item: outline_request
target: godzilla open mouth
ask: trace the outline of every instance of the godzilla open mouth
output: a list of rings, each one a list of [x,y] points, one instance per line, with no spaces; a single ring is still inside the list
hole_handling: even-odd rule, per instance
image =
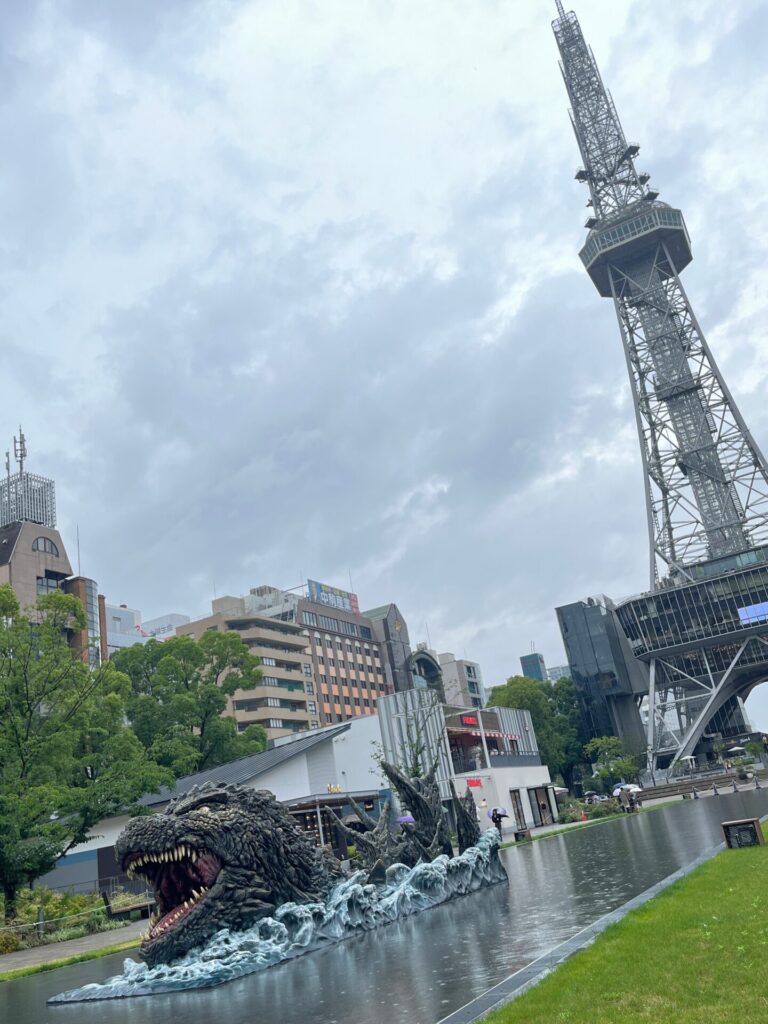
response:
[[[150,919],[150,928],[144,942],[151,942],[165,935],[169,930],[177,927],[207,895],[223,867],[222,861],[209,850],[198,851],[185,842],[171,849],[158,852],[132,851],[123,856],[122,867],[130,879],[141,875],[152,885],[158,910]]]

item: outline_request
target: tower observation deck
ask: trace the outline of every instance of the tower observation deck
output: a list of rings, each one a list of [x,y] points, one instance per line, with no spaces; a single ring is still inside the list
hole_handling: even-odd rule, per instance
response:
[[[588,187],[588,235],[579,255],[600,296],[613,299],[630,379],[644,475],[649,547],[649,593],[614,608],[634,655],[647,666],[647,686],[636,692],[638,711],[647,692],[649,703],[647,741],[651,766],[690,754],[705,736],[714,737],[709,722],[717,712],[733,734],[746,732],[741,701],[755,684],[768,678],[768,463],[751,435],[720,373],[679,278],[693,256],[682,212],[660,200],[648,173],[635,169],[640,146],[628,142],[577,18],[557,0],[558,18],[552,23],[571,109],[570,116],[582,161],[575,178]],[[653,642],[644,632],[655,621]]]

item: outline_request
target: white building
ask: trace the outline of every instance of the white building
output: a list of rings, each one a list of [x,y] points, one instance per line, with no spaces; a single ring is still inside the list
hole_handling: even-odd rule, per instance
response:
[[[456,707],[481,708],[484,703],[485,690],[479,665],[474,662],[456,658],[452,653],[447,652],[436,655],[442,672],[443,684],[446,704]]]
[[[177,626],[190,622],[189,616],[176,613],[171,613],[146,622],[142,622],[141,611],[123,605],[116,606],[105,602],[104,609],[104,624],[106,628],[106,635],[108,658],[125,647],[144,643],[153,638],[161,640],[174,635]]]
[[[503,826],[507,832],[556,822],[558,814],[554,790],[548,768],[542,764],[529,711],[504,708],[471,709],[442,705],[433,691],[421,689],[388,695],[377,702],[385,758],[396,764],[407,764],[416,756],[424,771],[434,765],[443,797],[450,814],[451,782],[460,797],[468,787],[474,796],[481,827],[493,827],[489,814],[495,805],[505,808],[509,815]]]

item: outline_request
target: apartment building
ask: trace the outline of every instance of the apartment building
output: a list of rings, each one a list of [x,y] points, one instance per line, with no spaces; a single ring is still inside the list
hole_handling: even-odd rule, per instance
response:
[[[250,724],[260,724],[265,728],[268,738],[273,739],[319,726],[321,720],[315,688],[312,658],[307,637],[300,626],[251,612],[246,606],[246,599],[228,596],[212,601],[213,615],[181,625],[176,630],[177,635],[199,638],[208,630],[239,633],[251,652],[260,658],[262,678],[257,686],[250,689],[238,689],[228,699],[227,713],[236,720],[238,731],[244,731]]]
[[[384,668],[383,643],[376,640],[372,621],[360,611],[356,594],[310,580],[305,588],[289,591],[265,585],[254,588],[241,600],[252,612],[294,624],[305,632],[310,649],[319,725],[325,726],[376,713],[376,701],[388,691]]]

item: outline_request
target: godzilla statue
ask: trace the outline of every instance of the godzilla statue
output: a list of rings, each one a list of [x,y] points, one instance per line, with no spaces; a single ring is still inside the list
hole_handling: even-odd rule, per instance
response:
[[[239,931],[274,913],[278,906],[290,901],[303,903],[322,899],[341,876],[337,860],[326,851],[316,849],[310,837],[300,829],[291,815],[270,793],[208,783],[171,802],[162,814],[133,818],[117,840],[116,855],[123,871],[130,877],[143,876],[154,889],[157,911],[150,921],[150,928],[140,947],[139,956],[151,966],[175,960],[225,928]]]
[[[280,913],[284,903],[320,905],[344,876],[338,862],[328,850],[315,848],[312,838],[300,829],[292,815],[269,792],[205,783],[170,803],[162,814],[133,818],[118,838],[115,851],[121,868],[130,878],[141,876],[153,887],[157,909],[138,953],[149,967],[171,963],[204,944],[223,929],[238,933]],[[390,804],[387,800],[376,820],[351,801],[364,832],[353,831],[330,810],[337,827],[352,840],[370,873],[367,882],[351,880],[375,907],[378,892],[386,894],[398,872],[454,856],[445,813],[434,771],[412,780],[390,764],[381,765],[406,814],[394,828],[390,821]],[[506,877],[498,858],[498,841],[486,842],[480,860],[469,860],[461,871],[428,876],[437,903],[467,885],[491,884]],[[460,852],[482,843],[471,793],[460,799],[452,792]]]

